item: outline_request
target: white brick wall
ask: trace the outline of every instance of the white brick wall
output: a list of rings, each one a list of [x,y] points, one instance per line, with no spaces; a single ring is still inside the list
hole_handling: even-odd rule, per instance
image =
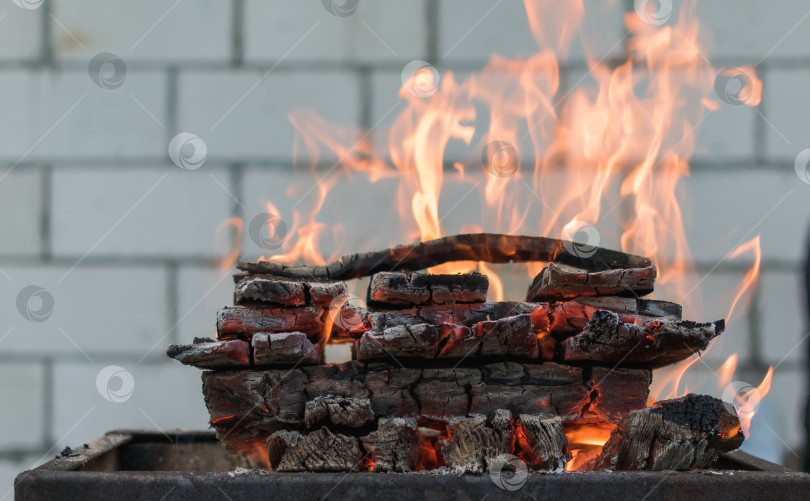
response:
[[[18,471],[68,445],[78,445],[116,427],[206,428],[198,373],[165,358],[167,344],[213,334],[216,309],[231,302],[232,281],[216,268],[230,241],[216,241],[215,229],[226,217],[241,216],[247,223],[273,200],[288,225],[309,202],[294,205],[312,186],[312,173],[290,171],[296,138],[287,115],[297,108],[311,108],[331,122],[351,128],[380,126],[371,135],[376,152],[385,151],[387,127],[403,107],[397,103],[402,67],[413,59],[427,60],[461,78],[481,67],[494,51],[510,58],[537,50],[521,1],[437,0],[360,2],[357,12],[344,18],[328,13],[321,3],[254,0],[201,0],[194,2],[51,1],[34,10],[23,10],[8,1],[0,12],[0,292],[0,402],[14,402],[20,412],[0,414],[0,499]],[[762,233],[763,271],[749,311],[737,315],[709,355],[685,379],[691,389],[719,394],[713,373],[731,352],[740,354],[739,379],[757,384],[769,364],[779,364],[763,418],[779,436],[762,435],[784,455],[802,446],[808,322],[798,287],[810,222],[809,189],[793,172],[794,157],[809,146],[810,64],[807,6],[799,0],[785,0],[777,7],[757,1],[701,1],[697,11],[712,40],[709,53],[719,67],[754,63],[765,82],[760,107],[722,105],[707,116],[696,139],[694,171],[682,184],[685,224],[698,266],[693,282],[703,279],[701,298],[691,297],[687,315],[706,320],[723,317],[745,270],[743,262],[719,262],[740,241]],[[371,184],[358,177],[337,182],[319,218],[331,229],[341,222],[345,250],[375,248],[404,240],[391,223],[398,218],[390,179]],[[612,65],[625,55],[623,9],[632,9],[632,2],[587,0],[586,30],[600,40],[590,53]],[[455,183],[448,172],[441,208],[444,228],[453,233],[483,212],[478,194],[464,196],[480,174],[470,167],[466,184]],[[196,171],[183,171],[168,161],[167,146],[178,132],[196,133],[207,145],[206,163]],[[98,372],[111,364],[131,372],[136,385],[131,398],[121,404],[105,400],[95,386]],[[121,87],[105,90],[92,81],[88,65],[100,51],[116,54],[127,66]],[[31,284],[43,287],[53,298],[53,312],[43,323],[26,320],[17,309],[18,293]],[[582,44],[575,44],[562,69],[560,99],[587,71]],[[617,221],[626,212],[627,202],[599,224],[603,245],[618,247]],[[553,198],[567,180],[563,172],[544,177],[544,196]],[[543,206],[528,190],[522,190],[533,224]],[[244,257],[269,254],[243,235]],[[471,154],[464,145],[451,144],[445,158],[458,159]],[[325,174],[336,158],[324,150],[318,177]],[[674,292],[664,285],[658,297],[673,299]],[[42,304],[34,297],[28,305],[35,312]],[[287,191],[293,179],[299,181],[299,191]]]

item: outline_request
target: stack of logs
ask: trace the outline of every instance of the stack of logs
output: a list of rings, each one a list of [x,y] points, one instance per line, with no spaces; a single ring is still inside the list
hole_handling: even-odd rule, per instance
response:
[[[724,329],[724,322],[700,323],[682,320],[679,304],[638,298],[652,291],[657,271],[646,259],[600,248],[589,259],[564,253],[564,242],[548,239],[481,234],[459,236],[350,257],[322,267],[287,267],[267,262],[239,263],[233,306],[218,311],[216,339],[195,339],[194,344],[170,347],[169,356],[202,369],[205,402],[220,440],[233,452],[259,451],[276,471],[408,471],[443,468],[479,474],[502,462],[502,454],[518,455],[532,469],[555,470],[571,464],[572,455],[583,454],[576,462],[579,469],[683,469],[708,466],[720,452],[738,447],[742,441],[739,422],[732,410],[713,398],[692,395],[646,407],[652,369],[675,363],[705,349]],[[489,279],[480,273],[449,275],[411,271],[463,258],[493,262],[542,260],[551,263],[534,279],[523,302],[486,302]],[[324,344],[351,341],[353,360],[338,364],[324,364]],[[371,275],[365,307],[351,300],[345,279]],[[604,447],[579,438],[582,430],[602,430]],[[590,270],[575,271],[552,262]]]

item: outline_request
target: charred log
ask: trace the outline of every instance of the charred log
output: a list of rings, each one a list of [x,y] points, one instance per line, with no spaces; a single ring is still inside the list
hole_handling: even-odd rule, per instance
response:
[[[329,305],[336,297],[347,294],[347,289],[345,283],[338,281],[304,281],[269,275],[248,275],[238,281],[235,288],[234,301],[235,305],[258,304],[296,307],[310,304],[321,305]]]
[[[372,471],[379,472],[407,472],[412,471],[420,464],[422,452],[424,448],[424,441],[417,426],[416,420],[412,418],[383,418],[378,421],[378,429],[361,439],[364,449],[371,455]]]
[[[448,426],[449,439],[440,441],[442,456],[446,465],[458,471],[481,474],[486,471],[499,455],[511,453],[514,435],[511,416],[509,412],[501,409],[495,412],[489,421],[484,415],[452,420]]]
[[[634,324],[622,322],[617,314],[604,310],[597,310],[581,333],[567,339],[562,344],[564,361],[578,361],[587,360],[642,365],[648,368],[659,368],[683,360],[696,353],[707,348],[710,341],[723,332],[725,324],[723,320],[712,323],[697,323],[689,321],[650,321],[643,327]]]
[[[374,418],[370,400],[349,397],[327,396],[320,396],[310,401],[306,402],[304,418],[306,426],[310,428],[319,424],[327,424],[339,427],[360,428],[370,423]]]
[[[286,333],[257,333],[252,336],[253,357],[255,365],[294,365],[301,364],[308,365],[321,363],[321,354],[319,349],[311,343],[305,334],[300,332],[290,332]]]
[[[342,280],[366,276],[379,272],[412,271],[422,270],[451,261],[483,261],[492,263],[525,262],[531,261],[554,262],[592,271],[626,268],[640,268],[652,266],[651,259],[596,247],[584,257],[567,251],[572,243],[550,238],[480,233],[457,235],[409,245],[402,245],[379,251],[344,256],[336,261],[322,266],[292,266],[271,262],[238,262],[238,269],[257,274],[267,274],[302,279]]]
[[[566,462],[572,458],[569,448],[568,441],[563,428],[563,420],[558,416],[547,416],[532,414],[520,414],[516,422],[516,452],[519,457],[536,469],[553,471],[564,468]]]
[[[624,295],[638,297],[653,292],[656,275],[656,269],[652,266],[641,268],[631,268],[593,272],[575,271],[569,271],[550,263],[535,277],[526,297],[526,301],[541,301],[570,299],[582,296],[601,296]]]
[[[399,357],[411,357],[432,359],[435,355],[439,344],[439,331],[437,327],[429,324],[419,324],[415,325],[399,325],[387,328],[381,332],[375,331],[366,331],[356,344],[355,352],[358,360],[383,359],[391,357],[395,360]]]
[[[369,284],[368,298],[370,303],[398,305],[416,305],[458,303],[479,303],[485,301],[489,283],[486,276],[476,272],[456,275],[442,274],[387,272],[381,272],[373,275]]]
[[[217,314],[217,331],[219,339],[230,339],[238,337],[250,338],[254,333],[263,332],[277,333],[282,332],[303,332],[313,338],[318,338],[324,328],[324,311],[321,307],[311,306],[296,308],[267,308],[257,309],[240,306],[221,308]]]
[[[327,428],[322,428],[310,433],[303,435],[295,431],[278,431],[268,438],[268,444],[270,463],[275,471],[286,472],[340,472],[359,471],[363,458],[358,439],[354,437],[333,433]]]
[[[683,470],[708,467],[720,453],[737,449],[744,439],[740,429],[740,422],[733,409],[714,397],[691,394],[681,398],[659,402],[652,407],[628,413],[612,433],[596,463],[596,469],[625,470]]]
[[[197,343],[195,338],[195,344],[187,345],[171,345],[167,352],[168,356],[177,360],[184,364],[208,369],[216,368],[250,367],[250,356],[248,343],[241,340],[219,341],[205,341]]]

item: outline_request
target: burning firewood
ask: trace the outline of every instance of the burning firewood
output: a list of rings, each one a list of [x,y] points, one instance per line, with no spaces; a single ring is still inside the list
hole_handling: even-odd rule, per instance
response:
[[[473,273],[454,275],[443,275],[423,273],[380,272],[373,275],[370,282],[368,297],[370,303],[398,305],[416,305],[458,303],[477,303],[485,301],[489,283],[488,278],[480,273]]]
[[[265,308],[257,309],[240,306],[220,308],[217,315],[217,331],[219,339],[231,339],[243,334],[248,338],[253,334],[259,332],[303,332],[317,338],[322,332],[324,328],[324,309],[317,306],[310,306],[298,308]]]
[[[366,331],[356,343],[355,352],[358,360],[382,359],[393,357],[396,361],[397,357],[416,357],[432,359],[435,355],[440,341],[438,330],[435,326],[427,324],[418,324],[414,325],[398,325],[387,328],[381,332],[377,331]]]
[[[497,457],[503,454],[512,453],[514,434],[511,415],[507,410],[497,410],[490,420],[480,415],[474,417],[454,419],[448,424],[449,439],[440,441],[442,457],[447,466],[461,472],[483,473]]]
[[[378,421],[377,430],[360,439],[364,448],[371,456],[373,465],[371,471],[380,472],[407,472],[415,470],[420,464],[422,452],[425,447],[425,443],[414,418],[383,418]]]
[[[234,304],[241,305],[258,304],[280,306],[304,306],[309,304],[322,305],[328,305],[337,297],[347,294],[347,288],[345,282],[335,281],[304,281],[269,275],[249,275],[239,279],[235,287]]]
[[[269,437],[268,444],[270,462],[274,470],[282,472],[338,472],[359,471],[363,459],[363,455],[357,438],[332,432],[327,428],[322,428],[310,433],[303,435],[296,431],[278,431]]]
[[[369,400],[375,417],[412,417],[421,422],[444,422],[474,414],[491,415],[500,408],[516,413],[558,415],[567,423],[594,416],[594,389],[601,395],[625,394],[623,398],[614,404],[602,419],[620,420],[628,410],[644,408],[648,389],[636,383],[631,385],[627,378],[602,378],[596,386],[581,368],[547,362],[542,364],[503,362],[463,368],[402,368],[397,365],[378,363],[368,364],[356,361],[330,366],[315,366],[284,369],[203,372],[203,390],[212,425],[224,438],[226,444],[233,445],[242,440],[265,436],[281,428],[293,426],[303,429],[306,423],[306,402],[321,397],[340,397]],[[635,370],[635,380],[649,380],[649,371]],[[591,413],[583,416],[586,409]]]
[[[250,356],[248,343],[241,340],[220,341],[206,340],[189,345],[171,345],[167,352],[168,356],[177,360],[186,365],[190,365],[202,368],[221,368],[244,367],[250,366]]]
[[[306,402],[304,418],[307,428],[311,428],[317,424],[327,423],[339,427],[361,428],[371,422],[374,418],[370,399],[334,396],[320,396],[310,401]]]
[[[524,461],[535,469],[550,470],[562,469],[567,461],[572,457],[569,450],[568,441],[563,428],[563,420],[558,416],[548,416],[529,414],[520,414],[515,422],[516,436],[516,452]]]
[[[594,419],[605,422],[615,422],[619,420],[630,411],[644,408],[652,380],[652,374],[651,370],[610,367],[610,368],[596,366],[591,368],[591,378],[589,383],[593,390],[588,408],[583,414],[584,419]]]
[[[656,269],[652,266],[641,268],[632,268],[592,272],[574,271],[569,271],[550,263],[533,280],[526,297],[526,301],[539,301],[569,299],[581,296],[600,296],[623,295],[642,296],[653,292],[656,275]]]
[[[729,406],[714,397],[690,394],[685,397],[658,402],[652,407],[628,413],[612,433],[601,454],[596,460],[596,469],[625,470],[683,470],[708,467],[720,453],[737,449],[744,439],[736,412]]]
[[[571,248],[572,243],[552,238],[479,233],[450,236],[409,245],[402,245],[379,251],[344,256],[336,261],[322,266],[291,266],[267,261],[238,263],[238,268],[251,273],[272,275],[300,279],[343,280],[371,275],[378,272],[411,271],[421,270],[452,261],[483,261],[493,263],[524,262],[532,261],[555,262],[592,271],[626,268],[642,268],[652,266],[651,259],[597,247],[585,255],[567,252],[566,248]]]
[[[289,332],[287,333],[257,333],[252,336],[253,360],[254,365],[276,365],[317,364],[321,362],[321,354],[319,349],[311,343],[305,334],[301,332]]]
[[[582,332],[565,340],[562,344],[564,361],[592,360],[630,364],[640,364],[649,368],[656,368],[668,365],[687,358],[693,354],[706,349],[710,341],[723,332],[725,325],[723,319],[712,323],[699,323],[688,321],[668,322],[652,321],[643,326],[622,322],[617,314],[604,310],[598,310],[593,315]]]

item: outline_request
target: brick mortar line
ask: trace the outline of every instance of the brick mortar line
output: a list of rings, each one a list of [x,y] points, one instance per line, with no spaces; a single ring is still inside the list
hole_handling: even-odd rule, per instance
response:
[[[51,67],[54,62],[53,37],[52,25],[50,21],[50,17],[52,13],[52,2],[44,2],[40,11],[41,33],[40,44],[41,42],[40,53],[40,62],[45,66]]]
[[[765,120],[766,113],[765,100],[763,98],[755,109],[760,112],[754,116],[753,138],[754,144],[754,159],[757,163],[766,157],[767,126]],[[758,75],[762,82],[763,89],[767,88],[767,70]]]
[[[41,254],[43,261],[49,261],[52,257],[52,243],[53,239],[52,232],[52,205],[53,183],[52,168],[50,165],[42,166],[40,181],[41,198],[40,203],[40,236]]]
[[[44,374],[43,379],[44,388],[43,389],[43,416],[42,443],[45,450],[49,449],[55,444],[55,440],[53,436],[53,430],[55,423],[55,413],[54,402],[55,398],[54,387],[54,376],[52,355],[50,354],[42,361]]]
[[[245,44],[245,22],[244,24],[245,9],[244,0],[234,0],[232,4],[231,37],[231,42],[232,58],[231,62],[232,66],[238,68],[244,64]]]
[[[439,56],[438,39],[440,20],[440,12],[438,0],[427,0],[425,4],[425,21],[427,29],[426,32],[426,61],[434,65],[438,64]]]
[[[178,336],[177,328],[179,317],[179,296],[180,292],[179,279],[179,267],[177,262],[173,261],[167,265],[166,272],[167,315],[167,326],[172,328],[169,332],[168,340],[170,344],[177,344]]]
[[[171,140],[177,132],[177,128],[179,111],[178,109],[179,105],[179,79],[177,67],[172,67],[167,70],[166,75],[166,103],[165,118],[166,122],[165,139],[167,148]],[[168,153],[162,158],[166,164],[170,166],[169,162]]]

